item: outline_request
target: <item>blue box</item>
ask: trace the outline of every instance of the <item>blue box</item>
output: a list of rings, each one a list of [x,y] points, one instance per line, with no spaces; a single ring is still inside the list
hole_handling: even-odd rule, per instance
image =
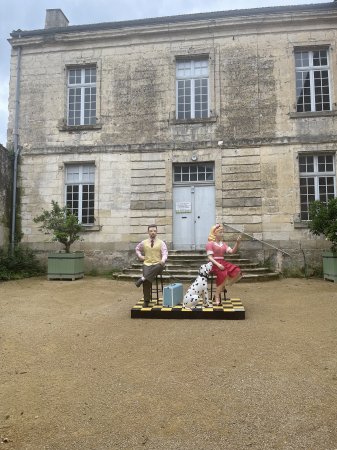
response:
[[[164,287],[163,292],[163,306],[166,307],[172,307],[179,304],[182,304],[183,300],[183,285],[180,283],[175,283]]]

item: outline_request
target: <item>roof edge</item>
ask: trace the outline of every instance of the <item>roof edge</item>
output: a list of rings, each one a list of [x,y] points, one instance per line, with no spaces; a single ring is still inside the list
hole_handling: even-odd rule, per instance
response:
[[[286,13],[312,11],[322,11],[332,9],[337,10],[337,2],[333,1],[328,3],[320,3],[297,5],[266,7],[247,9],[243,9],[220,11],[168,16],[112,22],[106,22],[90,24],[76,25],[72,25],[65,27],[60,27],[43,29],[29,30],[14,30],[9,34],[13,38],[17,38],[60,33],[72,33],[86,31],[126,28],[138,27],[150,25],[163,25],[173,23],[190,22],[204,20],[214,20],[224,18],[255,16],[256,15],[282,14]]]

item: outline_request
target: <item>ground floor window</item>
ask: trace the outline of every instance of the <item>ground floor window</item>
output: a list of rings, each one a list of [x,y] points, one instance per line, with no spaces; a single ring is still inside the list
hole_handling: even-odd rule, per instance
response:
[[[95,173],[95,166],[92,164],[81,164],[79,165],[66,165],[65,190],[66,204],[70,211],[78,217],[80,223],[84,225],[93,225],[95,220],[94,217]]]
[[[330,199],[336,197],[335,157],[331,154],[313,155],[299,155],[300,190],[301,216],[301,220],[310,220],[309,213],[309,204],[315,200],[326,202]]]

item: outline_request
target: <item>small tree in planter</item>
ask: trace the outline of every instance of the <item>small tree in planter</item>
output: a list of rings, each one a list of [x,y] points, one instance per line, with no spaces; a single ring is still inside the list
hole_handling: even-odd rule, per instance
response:
[[[41,223],[39,230],[47,234],[52,235],[52,240],[61,243],[64,247],[64,251],[57,253],[50,253],[48,256],[48,279],[71,279],[82,278],[84,274],[84,256],[83,252],[70,253],[70,248],[73,243],[77,241],[82,240],[80,234],[83,229],[82,225],[78,223],[78,218],[65,207],[60,207],[57,202],[52,201],[52,207],[50,211],[44,209],[41,215],[34,218],[34,223]]]
[[[309,230],[315,235],[323,235],[331,244],[331,251],[323,252],[323,266],[324,278],[330,280],[337,281],[337,198],[333,198],[326,203],[319,201],[315,201],[310,204],[310,217]]]

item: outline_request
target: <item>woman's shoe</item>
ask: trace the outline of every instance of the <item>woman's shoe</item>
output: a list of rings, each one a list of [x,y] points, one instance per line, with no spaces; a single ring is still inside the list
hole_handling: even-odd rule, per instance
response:
[[[213,299],[214,303],[216,306],[220,306],[221,304],[221,302],[220,297],[218,297],[214,296]]]
[[[194,308],[183,305],[183,309],[190,311],[192,311]]]

